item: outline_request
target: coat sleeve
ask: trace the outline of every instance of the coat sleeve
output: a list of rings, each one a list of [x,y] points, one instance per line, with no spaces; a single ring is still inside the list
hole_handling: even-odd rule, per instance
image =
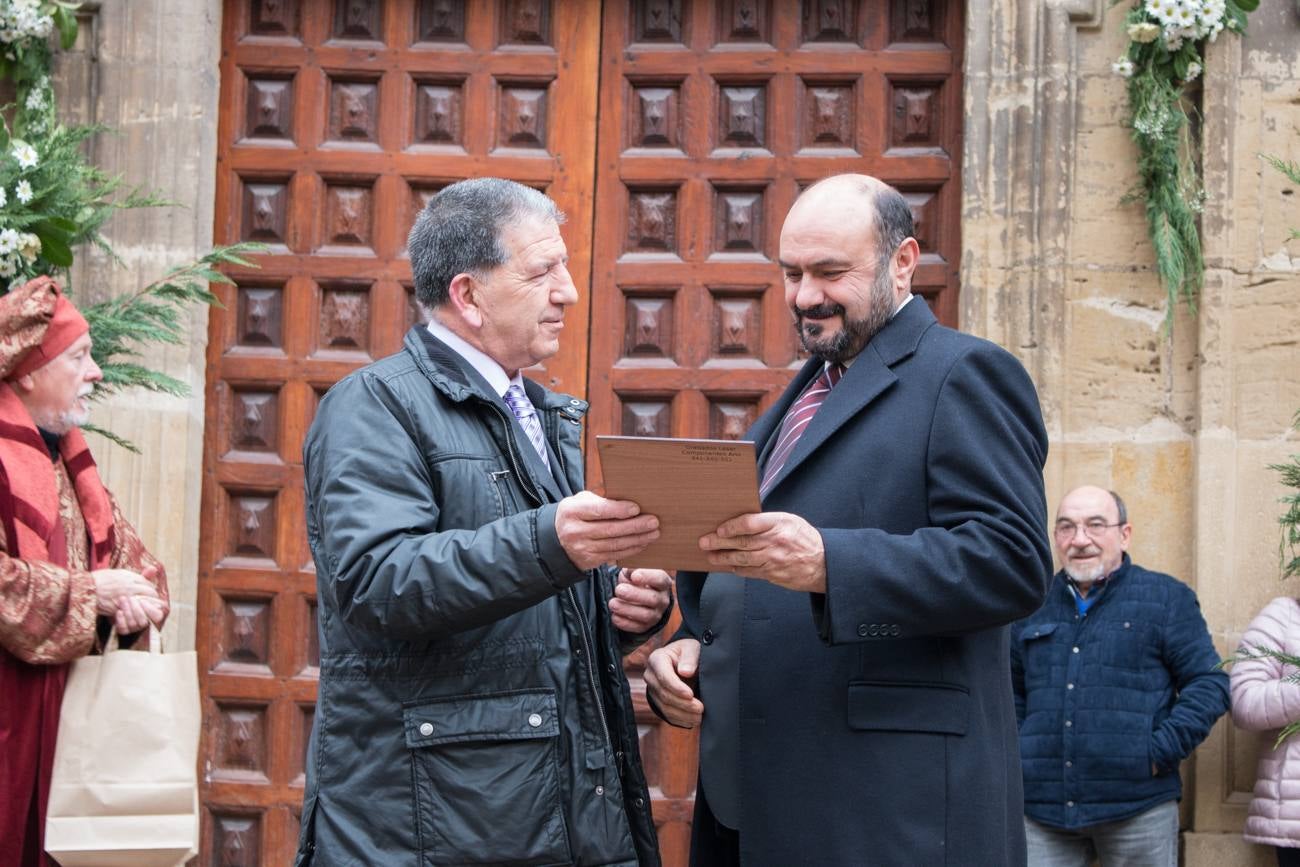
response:
[[[1230,678],[1232,719],[1239,728],[1252,731],[1264,731],[1282,728],[1300,720],[1300,684],[1291,679],[1298,671],[1273,657],[1256,656],[1248,658],[1240,658],[1232,664]],[[1296,600],[1280,596],[1265,606],[1250,624],[1239,646],[1239,653],[1253,652],[1259,649],[1282,651],[1287,647],[1288,630],[1295,621]]]
[[[364,373],[341,382],[324,399],[303,449],[309,535],[315,555],[321,592],[330,594],[343,620],[355,626],[405,639],[435,639],[490,623],[528,608],[588,576],[567,558],[555,528],[556,504],[499,518],[474,529],[439,530],[440,502],[417,433],[420,422],[378,376]]]
[[[892,534],[877,528],[820,530],[826,551],[827,592],[812,596],[814,618],[823,639],[834,644],[893,638],[958,634],[1010,623],[1035,611],[1043,602],[1051,572],[1042,471],[1047,451],[1047,439],[1035,390],[1022,366],[1009,353],[983,341],[955,360],[941,387],[925,449],[926,492],[929,525],[909,534]],[[867,624],[885,624],[878,635],[867,632]]]
[[[1170,612],[1163,634],[1162,656],[1178,694],[1168,716],[1155,729],[1152,735],[1151,759],[1161,773],[1176,773],[1179,764],[1207,737],[1216,720],[1229,709],[1229,675],[1218,666],[1220,661],[1193,590],[1178,582],[1169,601]]]
[[[33,664],[56,664],[71,661],[89,653],[94,645],[97,607],[94,579],[89,571],[64,568],[49,562],[9,556],[3,525],[0,523],[0,644],[18,658]],[[110,567],[143,573],[148,566],[156,567],[151,579],[164,601],[169,597],[163,567],[145,548],[136,531],[123,515],[116,500],[110,495],[114,527],[114,547],[110,557]]]
[[[9,556],[4,529],[0,524],[0,646],[19,659],[32,664],[61,664],[88,654],[94,644],[97,603],[94,582],[89,572],[65,569],[48,562]]]

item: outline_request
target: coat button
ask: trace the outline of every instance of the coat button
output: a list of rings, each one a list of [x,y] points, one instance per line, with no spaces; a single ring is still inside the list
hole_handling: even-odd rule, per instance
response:
[[[701,636],[701,642],[705,645],[710,645],[714,642],[715,635],[710,629],[706,629]]]
[[[857,629],[858,635],[861,637],[867,637],[869,634],[869,628],[867,624],[860,624]]]
[[[1073,653],[1077,654],[1081,651],[1080,650],[1078,646],[1074,646],[1072,649]]]
[[[1076,686],[1072,683],[1067,683],[1067,690],[1073,690]]]
[[[874,637],[880,634],[879,626],[876,624],[871,624],[869,627],[868,634]]]
[[[1066,802],[1066,806],[1069,808],[1073,808],[1075,804],[1072,800]]]
[[[635,799],[634,803],[637,808],[643,808],[645,804],[644,799],[639,797]]]
[[[1072,761],[1067,760],[1065,763],[1065,767],[1068,768],[1072,768]]]
[[[1067,728],[1073,727],[1072,726],[1072,721],[1068,720],[1066,720],[1064,724]]]
[[[890,627],[890,635],[896,637],[901,635],[901,630],[900,626],[895,624]]]
[[[426,722],[419,726],[419,733],[423,736],[427,737],[433,734],[434,728],[432,724]]]
[[[542,718],[538,713],[529,714],[528,723],[532,728],[540,727],[542,723]]]
[[[595,788],[595,794],[598,796],[603,796],[604,792],[604,788],[603,785],[597,785]]]

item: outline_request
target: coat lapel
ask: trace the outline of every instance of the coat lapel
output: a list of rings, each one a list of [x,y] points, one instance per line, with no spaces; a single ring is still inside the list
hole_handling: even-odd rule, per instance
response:
[[[937,321],[923,298],[916,296],[877,334],[851,364],[840,381],[827,397],[803,433],[773,484],[773,492],[831,437],[899,379],[892,368],[914,353],[923,334]],[[796,384],[783,395],[781,411],[772,413],[762,421],[767,428],[761,435],[757,425],[754,432],[756,441],[768,445],[766,441],[780,424],[791,402],[802,392],[804,384],[821,369],[820,361],[814,360],[802,370]]]

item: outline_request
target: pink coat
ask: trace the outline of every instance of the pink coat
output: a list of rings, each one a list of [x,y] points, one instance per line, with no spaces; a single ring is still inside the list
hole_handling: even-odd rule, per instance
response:
[[[1300,734],[1294,735],[1277,747],[1271,747],[1277,731],[1289,723],[1300,720],[1300,684],[1287,681],[1286,676],[1296,673],[1297,669],[1270,658],[1236,661],[1231,667],[1232,718],[1239,728],[1254,731],[1267,731],[1257,769],[1257,776],[1244,833],[1245,839],[1251,842],[1283,847],[1300,847]],[[1243,636],[1241,648],[1265,647],[1300,657],[1300,602],[1290,596],[1273,599],[1254,619]]]

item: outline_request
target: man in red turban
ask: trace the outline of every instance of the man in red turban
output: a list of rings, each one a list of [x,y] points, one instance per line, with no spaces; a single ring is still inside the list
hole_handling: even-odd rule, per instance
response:
[[[87,322],[51,279],[38,278],[0,298],[0,864],[29,867],[52,864],[43,852],[44,825],[62,695],[70,662],[91,652],[114,629],[123,637],[135,635],[152,623],[161,627],[169,608],[164,570],[146,549],[102,483],[79,428],[88,418],[87,398],[103,375],[90,354],[91,340]]]

